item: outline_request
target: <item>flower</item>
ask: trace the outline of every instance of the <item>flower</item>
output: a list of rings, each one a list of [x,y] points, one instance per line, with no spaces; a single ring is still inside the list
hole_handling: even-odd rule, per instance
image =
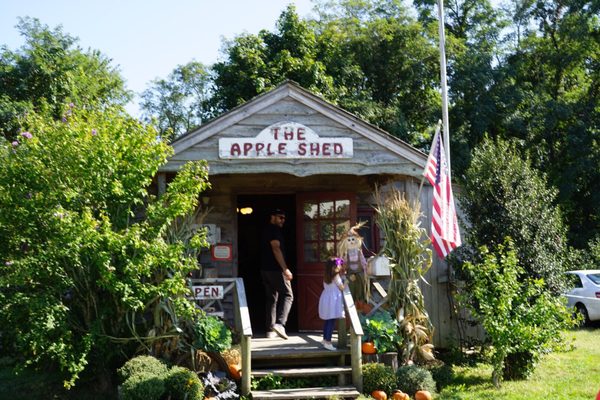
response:
[[[13,263],[13,261],[5,261],[5,266],[11,266]]]
[[[92,129],[91,132],[92,136],[96,136],[97,135],[97,131],[96,129]]]
[[[19,142],[15,140],[16,141],[14,141],[11,143],[13,147],[15,147],[19,145]]]
[[[33,136],[30,132],[26,131],[27,132],[22,132],[20,135],[28,139],[31,139]]]

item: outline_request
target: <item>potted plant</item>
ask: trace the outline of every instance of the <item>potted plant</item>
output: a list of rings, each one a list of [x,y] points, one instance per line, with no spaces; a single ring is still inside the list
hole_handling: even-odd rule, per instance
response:
[[[383,309],[377,311],[371,316],[360,316],[362,326],[364,331],[363,342],[372,342],[377,354],[376,360],[390,366],[397,368],[397,352],[401,345],[402,341],[402,337],[399,332],[399,322],[393,317],[389,311]]]

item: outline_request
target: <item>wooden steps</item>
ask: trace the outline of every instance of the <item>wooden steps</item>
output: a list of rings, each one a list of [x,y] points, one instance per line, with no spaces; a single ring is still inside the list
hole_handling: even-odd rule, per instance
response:
[[[352,368],[349,366],[336,366],[332,367],[315,367],[287,369],[282,368],[253,370],[251,375],[254,377],[264,377],[270,375],[275,375],[285,377],[297,377],[316,376],[333,375],[348,374],[352,372]]]
[[[290,335],[288,340],[279,339],[253,338],[251,358],[252,362],[252,379],[264,378],[270,375],[293,378],[333,376],[337,376],[337,386],[325,387],[313,387],[289,389],[253,390],[251,394],[253,399],[326,399],[334,396],[338,398],[350,398],[354,399],[360,395],[356,387],[346,384],[352,381],[352,367],[350,363],[350,348],[345,348],[332,351],[324,349],[321,345],[321,334],[302,333]]]
[[[281,389],[262,391],[252,391],[252,399],[326,399],[333,396],[337,396],[339,398],[357,398],[360,394],[354,386],[338,386],[334,387],[319,387],[295,389]]]

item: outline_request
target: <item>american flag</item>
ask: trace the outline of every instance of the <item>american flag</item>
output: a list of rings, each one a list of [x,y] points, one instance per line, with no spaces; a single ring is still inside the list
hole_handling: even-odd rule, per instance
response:
[[[455,206],[445,153],[443,144],[439,129],[438,129],[435,135],[425,169],[423,174],[430,182],[434,189],[432,213],[431,240],[434,248],[440,258],[445,258],[452,250],[461,245],[461,241],[457,219]]]

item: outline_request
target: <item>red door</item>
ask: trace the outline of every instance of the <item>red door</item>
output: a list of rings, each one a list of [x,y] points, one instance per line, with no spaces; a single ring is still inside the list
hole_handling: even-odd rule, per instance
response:
[[[324,262],[330,257],[336,255],[337,243],[348,230],[356,219],[356,195],[352,193],[333,193],[308,193],[298,194],[296,203],[297,211],[297,254],[298,264],[296,273],[297,277],[297,289],[298,325],[299,330],[322,330],[323,323],[318,317],[318,301],[323,288],[323,274]]]

